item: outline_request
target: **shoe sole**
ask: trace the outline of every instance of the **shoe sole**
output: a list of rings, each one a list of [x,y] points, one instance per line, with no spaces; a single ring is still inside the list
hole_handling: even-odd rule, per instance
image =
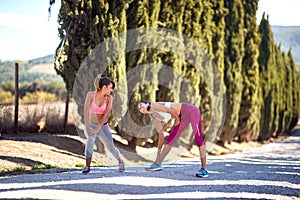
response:
[[[161,171],[163,169],[161,168],[145,168],[146,171]]]
[[[196,174],[196,177],[205,178],[209,177],[207,176],[209,175],[200,175]]]
[[[86,175],[90,173],[90,171],[82,171],[82,174]]]

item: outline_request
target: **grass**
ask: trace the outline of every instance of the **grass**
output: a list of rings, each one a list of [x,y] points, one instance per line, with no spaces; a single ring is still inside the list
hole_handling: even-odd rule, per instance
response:
[[[12,169],[4,169],[0,171],[0,176],[3,176],[11,174],[21,174],[29,170],[28,167],[21,166],[17,166],[19,167],[16,167]]]
[[[17,175],[29,173],[36,173],[34,172],[38,170],[49,169],[59,168],[61,167],[51,165],[49,164],[42,164],[38,165],[36,164],[30,167],[20,166],[10,169],[4,169],[0,171],[0,176],[13,175]]]
[[[76,164],[75,167],[83,168],[84,166],[84,164],[82,163],[78,163],[80,164]]]
[[[48,164],[42,164],[38,165],[37,164],[33,165],[31,169],[33,170],[38,169],[48,169],[55,168],[59,168],[59,167]]]
[[[64,125],[65,103],[60,101],[56,102],[41,103],[31,104],[19,104],[18,124],[19,128],[22,132],[30,132],[28,133],[37,132],[44,132],[42,131],[53,133],[58,133],[63,131]],[[13,132],[10,130],[14,130],[14,105],[0,105],[0,132],[4,133],[8,133]],[[74,124],[79,123],[81,117],[70,108],[68,118],[68,124]],[[73,106],[71,102],[69,106]]]

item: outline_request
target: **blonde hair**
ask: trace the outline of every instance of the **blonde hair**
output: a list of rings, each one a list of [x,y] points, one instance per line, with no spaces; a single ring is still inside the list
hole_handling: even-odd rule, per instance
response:
[[[99,84],[101,77],[102,79],[102,74],[98,74],[95,79],[94,82],[94,86],[96,91],[101,91],[99,90],[101,89]]]

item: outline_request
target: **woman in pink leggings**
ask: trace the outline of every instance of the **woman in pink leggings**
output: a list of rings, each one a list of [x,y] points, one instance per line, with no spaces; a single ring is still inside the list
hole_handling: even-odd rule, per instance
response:
[[[191,124],[197,145],[199,146],[200,159],[201,163],[201,168],[196,174],[197,177],[208,177],[208,173],[206,169],[206,151],[203,139],[202,132],[202,124],[200,110],[196,106],[186,103],[160,102],[141,102],[138,106],[140,112],[144,114],[150,114],[153,120],[156,129],[159,135],[158,148],[157,157],[155,162],[148,168],[145,170],[154,171],[162,170],[161,164],[164,159],[171,149],[174,143],[180,135],[187,127],[190,123]],[[175,119],[175,125],[172,129],[169,135],[162,150],[162,148],[164,141],[163,126],[161,122],[168,122],[171,118]]]

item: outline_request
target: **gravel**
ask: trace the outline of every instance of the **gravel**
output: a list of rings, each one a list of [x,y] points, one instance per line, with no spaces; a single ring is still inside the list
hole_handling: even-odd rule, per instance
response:
[[[143,170],[147,165],[138,165],[126,166],[126,171],[122,173],[118,171],[117,167],[102,167],[92,168],[91,173],[87,175],[83,175],[80,170],[72,170],[60,173],[38,174],[27,174],[16,176],[12,176],[0,177],[0,199],[89,199],[93,198],[98,199],[215,199],[300,199],[300,129],[299,125],[297,131],[291,136],[282,141],[268,144],[241,152],[233,154],[218,156],[209,156],[207,160],[207,168],[209,172],[209,178],[196,178],[195,173],[200,167],[199,162],[196,158],[191,159],[177,160],[163,164],[164,169],[162,171],[150,172]]]

